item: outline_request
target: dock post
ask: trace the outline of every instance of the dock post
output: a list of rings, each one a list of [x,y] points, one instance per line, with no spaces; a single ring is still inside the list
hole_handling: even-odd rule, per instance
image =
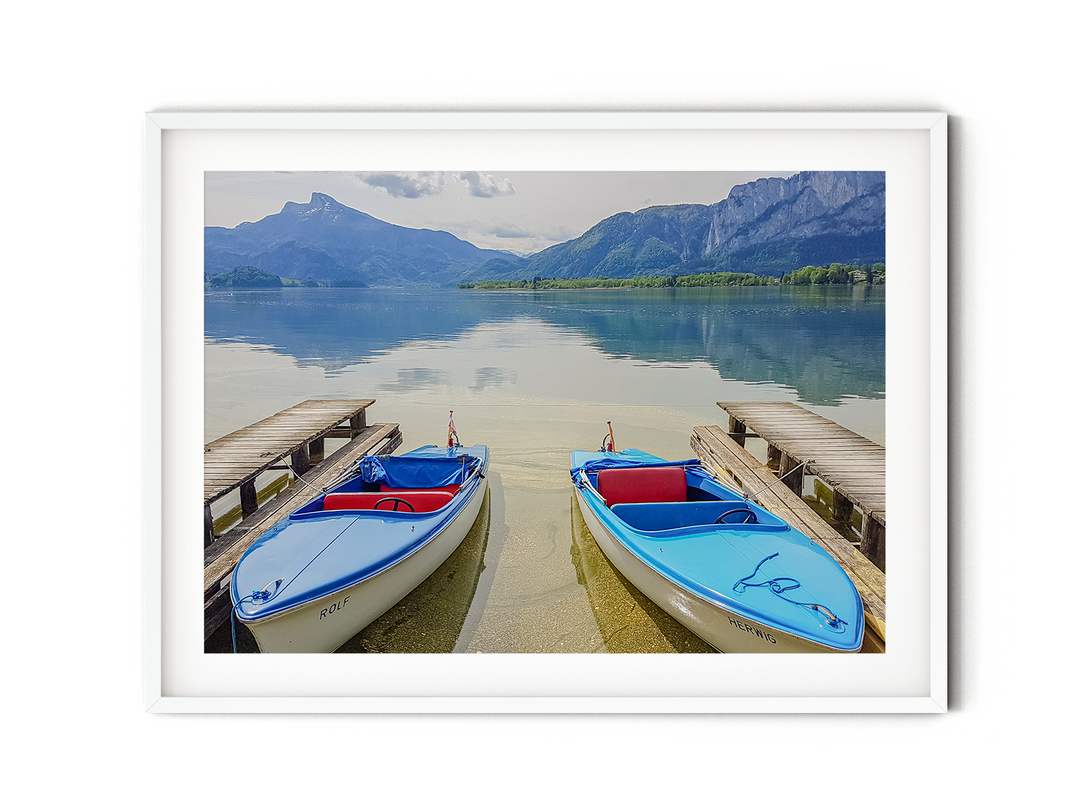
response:
[[[746,427],[744,423],[733,416],[729,416],[729,427],[728,431],[734,441],[741,446],[745,446],[745,441]]]
[[[240,495],[242,516],[246,517],[254,513],[258,507],[257,494],[255,480],[253,479],[240,485]]]
[[[214,539],[213,518],[210,504],[206,504],[204,508],[204,546],[208,547],[213,543]]]
[[[318,464],[323,460],[325,452],[325,439],[321,437],[312,441],[308,445],[309,460],[311,464]]]
[[[776,446],[770,443],[768,446],[767,465],[766,466],[774,469],[780,466],[782,453]]]
[[[779,476],[782,477],[785,483],[792,492],[801,497],[803,489],[804,468],[800,467],[800,462],[786,453],[787,452],[781,452]]]
[[[311,467],[310,456],[307,443],[305,443],[292,453],[291,458],[291,465],[295,474],[302,474],[308,471]]]
[[[833,490],[833,518],[842,525],[846,527],[850,525],[853,510],[853,506],[852,502],[838,492]]]
[[[872,512],[864,516],[864,528],[860,551],[883,572],[885,571],[885,528]]]
[[[362,410],[357,414],[350,418],[350,427],[353,433],[354,438],[359,432],[367,426],[366,417],[366,410]]]

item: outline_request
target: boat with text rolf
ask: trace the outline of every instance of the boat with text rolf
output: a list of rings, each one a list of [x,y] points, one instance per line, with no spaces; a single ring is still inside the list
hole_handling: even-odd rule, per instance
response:
[[[332,652],[389,609],[425,580],[458,548],[477,518],[487,486],[488,447],[454,445],[447,447],[425,446],[399,456],[368,456],[360,459],[352,473],[264,533],[241,558],[230,582],[235,617],[252,632],[261,652]]]

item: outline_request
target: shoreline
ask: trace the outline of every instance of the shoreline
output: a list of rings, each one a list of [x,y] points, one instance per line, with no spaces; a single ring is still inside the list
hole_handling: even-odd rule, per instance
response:
[[[846,288],[886,286],[884,281],[878,281],[869,286],[864,282],[857,282],[850,284],[782,284],[778,283],[768,284],[694,284],[672,285],[605,285],[550,287],[486,287],[458,285],[454,288],[468,292],[507,292],[560,292],[586,290],[655,290],[674,289],[733,288],[783,287],[794,288]],[[378,288],[382,289],[404,289],[402,288]]]

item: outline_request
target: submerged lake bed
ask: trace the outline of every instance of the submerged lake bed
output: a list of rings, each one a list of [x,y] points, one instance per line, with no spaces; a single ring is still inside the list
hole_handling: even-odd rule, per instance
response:
[[[340,652],[579,653],[644,652],[708,652],[709,648],[658,609],[611,568],[582,523],[569,480],[569,455],[575,449],[597,450],[611,421],[617,448],[635,447],[674,460],[694,457],[688,442],[695,425],[728,425],[716,401],[793,401],[885,445],[885,289],[857,285],[830,287],[680,288],[649,290],[504,291],[337,289],[209,292],[205,295],[204,356],[204,434],[206,443],[307,399],[373,398],[368,423],[396,422],[403,432],[402,452],[426,444],[445,445],[450,410],[462,444],[488,444],[491,454],[490,490],[478,521],[458,551],[423,585],[342,648]]]

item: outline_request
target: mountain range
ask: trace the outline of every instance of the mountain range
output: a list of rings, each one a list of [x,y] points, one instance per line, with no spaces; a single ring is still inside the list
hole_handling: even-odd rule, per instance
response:
[[[867,264],[885,261],[885,172],[843,172],[811,171],[784,178],[766,178],[733,188],[726,199],[710,205],[692,204],[657,206],[607,217],[579,237],[524,257],[507,251],[483,250],[446,232],[395,226],[343,205],[323,193],[313,193],[309,203],[288,202],[279,213],[231,228],[205,227],[205,274],[224,274],[240,266],[254,267],[277,276],[331,282],[338,280],[375,286],[452,286],[458,283],[498,279],[611,277],[626,278],[641,275],[673,275],[725,271],[778,276],[808,265]]]

